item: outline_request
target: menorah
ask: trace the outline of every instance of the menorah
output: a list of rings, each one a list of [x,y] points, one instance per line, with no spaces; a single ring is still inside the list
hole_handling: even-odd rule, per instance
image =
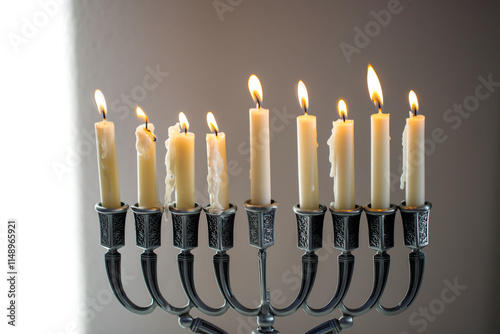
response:
[[[139,314],[149,314],[157,307],[179,318],[179,325],[196,333],[223,334],[228,332],[203,319],[191,317],[189,313],[194,307],[209,316],[220,316],[231,308],[243,316],[256,317],[258,326],[251,334],[279,333],[274,327],[275,317],[287,317],[302,308],[308,315],[317,317],[326,315],[339,308],[343,315],[338,319],[331,319],[310,330],[305,334],[319,334],[338,333],[352,326],[354,318],[374,309],[387,316],[399,315],[413,303],[420,289],[423,279],[425,256],[421,249],[428,244],[428,226],[431,203],[427,202],[422,207],[407,207],[404,200],[399,206],[392,205],[386,210],[371,209],[370,203],[364,207],[357,205],[353,210],[340,210],[330,207],[333,220],[334,247],[341,252],[338,258],[338,274],[336,291],[328,304],[321,308],[314,308],[308,305],[308,298],[313,288],[318,267],[318,256],[314,253],[322,248],[324,216],[327,208],[321,204],[318,210],[302,210],[298,204],[293,209],[296,215],[298,248],[303,250],[301,286],[295,300],[285,308],[273,307],[266,281],[266,249],[274,244],[274,230],[277,201],[267,205],[254,205],[248,200],[244,204],[248,220],[250,245],[258,248],[260,292],[260,306],[248,308],[238,301],[231,288],[230,279],[230,257],[227,253],[234,245],[233,241],[234,221],[237,208],[233,205],[219,213],[210,212],[209,207],[204,207],[208,225],[208,246],[215,251],[213,258],[214,272],[219,290],[224,299],[223,305],[218,308],[212,308],[202,301],[196,290],[194,280],[194,256],[190,251],[198,246],[198,233],[199,219],[202,207],[197,204],[190,210],[178,210],[173,202],[169,207],[173,229],[173,246],[181,250],[177,257],[180,280],[188,301],[184,307],[174,307],[164,298],[159,288],[157,276],[157,254],[153,251],[161,245],[161,228],[163,208],[141,208],[136,205],[131,207],[134,214],[137,246],[143,249],[141,256],[141,265],[145,283],[152,300],[148,306],[138,306],[128,298],[121,281],[121,255],[117,250],[125,245],[125,222],[129,205],[123,203],[119,209],[108,209],[96,204],[100,225],[101,245],[106,248],[105,263],[108,280],[117,299],[127,310]],[[352,251],[358,248],[360,219],[363,209],[366,213],[369,236],[369,247],[377,251],[373,257],[374,277],[372,291],[364,304],[355,308],[347,307],[343,301],[348,291],[353,274],[355,258]],[[379,303],[387,282],[390,264],[390,257],[387,251],[394,246],[394,227],[397,208],[402,216],[404,245],[412,250],[409,255],[410,274],[408,290],[401,302],[393,307],[386,307]]]

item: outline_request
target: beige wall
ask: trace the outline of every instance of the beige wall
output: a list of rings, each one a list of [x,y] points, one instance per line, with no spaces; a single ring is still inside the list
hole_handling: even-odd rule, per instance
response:
[[[294,92],[298,79],[305,81],[310,95],[310,113],[318,116],[320,202],[327,205],[332,199],[332,181],[329,177],[328,148],[326,144],[333,120],[337,119],[335,105],[342,96],[348,103],[350,116],[355,122],[356,201],[363,205],[370,201],[370,114],[376,112],[366,92],[366,64],[374,65],[384,89],[385,111],[391,113],[391,172],[400,175],[401,135],[408,110],[407,91],[415,89],[428,124],[427,199],[433,202],[425,281],[417,301],[407,313],[388,319],[375,311],[354,320],[353,333],[492,333],[495,307],[498,245],[495,237],[499,231],[494,213],[498,199],[500,84],[479,89],[483,79],[500,82],[498,6],[489,2],[457,1],[403,1],[392,9],[391,21],[381,26],[370,11],[388,10],[388,1],[347,2],[343,1],[128,1],[74,1],[76,89],[79,100],[77,138],[87,140],[85,134],[99,118],[92,100],[94,88],[103,89],[110,108],[109,119],[115,121],[122,199],[132,205],[137,200],[135,139],[134,130],[139,123],[130,106],[140,104],[156,127],[160,198],[164,196],[164,145],[168,127],[176,122],[178,112],[184,110],[196,135],[196,186],[200,193],[206,193],[205,112],[212,111],[227,137],[228,157],[236,166],[230,178],[230,201],[239,206],[235,236],[236,247],[231,251],[233,288],[245,305],[258,300],[257,251],[247,244],[248,232],[242,203],[249,197],[248,130],[247,111],[252,105],[246,83],[251,73],[258,74],[264,89],[264,106],[269,108],[275,127],[272,143],[272,197],[279,202],[276,243],[269,251],[269,286],[274,292],[275,303],[285,305],[295,296],[297,275],[294,271],[300,264],[292,206],[298,202],[295,116],[301,113]],[[80,169],[86,273],[85,295],[97,300],[97,308],[91,308],[86,333],[186,333],[177,326],[177,319],[158,310],[145,317],[126,312],[114,299],[106,300],[108,285],[104,272],[103,249],[99,246],[97,216],[93,208],[99,195],[95,154],[86,155]],[[171,223],[166,221],[163,230],[163,247],[158,250],[161,288],[172,304],[184,304],[176,267],[176,251],[171,245]],[[336,250],[331,252],[331,218],[327,215],[325,227],[326,240],[316,285],[309,302],[317,306],[328,301],[336,284]],[[363,222],[353,283],[346,302],[358,305],[370,294],[373,252],[367,248],[367,227]],[[199,249],[195,250],[197,287],[201,296],[212,306],[221,302],[211,268],[211,251],[207,251],[206,227],[202,216]],[[126,288],[132,299],[144,305],[148,300],[140,270],[139,251],[134,245],[134,232],[130,214],[123,265],[129,282]],[[407,287],[406,249],[400,246],[390,251],[393,261],[384,303],[397,303]],[[288,319],[277,319],[276,327],[284,333],[302,333],[331,317],[311,318],[301,311]],[[247,322],[230,310],[223,318],[210,319],[231,333],[247,333]],[[446,282],[468,286],[453,299]],[[392,202],[398,203],[404,196],[397,182],[391,193]],[[213,3],[230,4],[219,17]],[[355,37],[366,25],[373,37]],[[155,82],[148,72],[158,67],[162,73]],[[355,46],[357,51],[346,57],[341,49]],[[452,110],[457,104],[466,104],[461,114]],[[397,225],[397,243],[401,245],[401,227]],[[207,200],[198,196],[197,201],[206,204]]]

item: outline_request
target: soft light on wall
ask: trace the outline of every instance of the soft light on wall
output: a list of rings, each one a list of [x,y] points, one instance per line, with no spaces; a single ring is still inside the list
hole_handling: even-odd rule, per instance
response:
[[[81,328],[79,311],[84,305],[79,301],[81,294],[79,247],[77,240],[79,216],[78,194],[73,190],[77,188],[78,152],[74,152],[74,96],[71,81],[73,69],[72,60],[71,26],[69,16],[71,3],[67,1],[31,1],[1,3],[0,8],[2,24],[2,41],[0,48],[2,71],[1,90],[2,94],[3,156],[1,167],[2,190],[0,196],[2,207],[0,218],[2,222],[0,231],[2,258],[5,258],[5,237],[7,219],[17,219],[17,250],[16,327],[10,326],[3,320],[1,326],[7,329],[7,333],[76,333]],[[7,290],[6,280],[2,278],[2,297]],[[2,318],[5,319],[5,296],[2,300]]]

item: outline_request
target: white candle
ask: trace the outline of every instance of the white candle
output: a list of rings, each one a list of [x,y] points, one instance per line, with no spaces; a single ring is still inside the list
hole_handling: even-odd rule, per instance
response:
[[[410,91],[409,97],[411,109],[409,116],[406,120],[406,125],[403,132],[403,172],[401,176],[401,189],[404,189],[406,184],[406,206],[411,207],[417,207],[425,205],[425,116],[421,115],[417,115],[418,111],[418,102],[417,97],[414,91]]]
[[[179,122],[175,126],[169,127],[169,139],[165,142],[167,149],[166,162],[167,172],[166,185],[165,206],[170,200],[172,190],[175,188],[176,209],[191,209],[195,207],[195,166],[194,143],[195,137],[194,133],[188,132],[189,124],[183,112],[179,114]]]
[[[156,138],[154,135],[154,126],[152,123],[148,123],[148,119],[143,110],[137,106],[136,111],[137,115],[145,119],[146,123],[137,127],[136,132],[137,167],[138,173],[138,203],[139,207],[148,208],[156,208],[160,207],[156,181]]]
[[[209,211],[215,213],[219,213],[223,210],[229,208],[228,189],[227,167],[226,158],[226,141],[224,132],[218,132],[218,127],[215,118],[210,111],[207,115],[207,123],[211,131],[216,133],[208,133],[206,136],[207,150],[207,157],[208,173],[207,177],[209,198],[210,198],[210,207]]]
[[[299,202],[300,208],[307,210],[314,210],[319,208],[318,176],[317,153],[317,149],[318,145],[317,140],[316,117],[307,113],[308,105],[308,94],[304,83],[299,80],[298,89],[298,94],[300,106],[306,113],[297,117],[297,137],[298,159]]]
[[[378,108],[378,113],[371,115],[371,209],[388,209],[390,205],[390,115],[382,113],[383,97],[380,82],[373,68],[369,65],[367,77],[369,92],[372,100]]]
[[[338,106],[340,119],[333,122],[332,134],[327,143],[330,148],[330,160],[331,166],[330,177],[334,177],[334,209],[350,210],[355,208],[355,184],[354,161],[354,121],[345,119],[347,115],[347,107],[344,101],[340,100]]]
[[[108,208],[117,208],[121,207],[118,172],[117,165],[115,137],[114,124],[106,120],[106,104],[104,96],[100,90],[95,90],[95,99],[99,110],[103,116],[103,121],[95,123],[96,142],[99,174],[100,190],[101,206]]]
[[[259,79],[253,74],[249,79],[249,89],[252,96],[258,107],[249,110],[250,126],[250,166],[251,196],[251,204],[256,205],[267,205],[271,203],[271,188],[270,165],[270,150],[269,127],[269,110],[261,108],[262,96],[262,88]]]

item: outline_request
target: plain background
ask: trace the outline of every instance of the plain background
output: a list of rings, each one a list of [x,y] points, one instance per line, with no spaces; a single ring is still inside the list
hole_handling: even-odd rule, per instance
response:
[[[65,83],[74,90],[77,108],[72,126],[75,146],[92,141],[94,123],[100,120],[93,98],[94,89],[100,88],[108,99],[109,119],[115,122],[122,201],[132,204],[137,201],[135,129],[141,122],[134,114],[133,106],[140,104],[156,127],[158,183],[162,202],[164,194],[164,157],[168,126],[175,124],[179,111],[185,112],[196,135],[196,174],[197,202],[206,205],[206,111],[212,111],[227,139],[227,155],[233,166],[229,184],[230,201],[239,207],[235,231],[235,247],[230,251],[233,292],[248,306],[258,300],[257,250],[248,245],[248,230],[242,203],[249,198],[248,110],[253,104],[246,85],[249,76],[256,73],[262,82],[264,94],[263,106],[269,109],[274,127],[271,145],[272,163],[272,197],[279,202],[275,244],[268,252],[268,281],[274,305],[285,306],[296,296],[301,253],[296,247],[296,229],[292,206],[298,202],[296,136],[295,116],[302,114],[295,95],[297,80],[304,80],[309,92],[310,114],[317,116],[320,202],[327,205],[334,199],[327,144],[333,121],[337,119],[336,103],[344,97],[355,125],[356,202],[365,206],[370,200],[370,114],[377,112],[366,91],[366,66],[372,63],[380,79],[384,95],[384,111],[391,114],[391,171],[394,179],[390,202],[397,203],[405,198],[398,181],[401,169],[401,136],[408,111],[408,90],[416,90],[420,104],[420,112],[426,116],[427,155],[426,160],[426,198],[433,203],[430,224],[430,245],[425,248],[427,263],[422,291],[411,308],[399,316],[387,318],[374,311],[355,319],[352,333],[490,333],[496,330],[495,319],[498,309],[498,217],[495,211],[499,196],[500,53],[498,15],[500,7],[492,1],[400,1],[395,13],[381,25],[375,18],[380,11],[387,11],[390,1],[252,1],[246,0],[192,1],[75,1],[71,6],[72,75]],[[83,299],[83,312],[74,312],[86,329],[80,333],[187,333],[177,325],[177,319],[158,310],[144,317],[127,312],[109,293],[94,204],[99,201],[98,177],[94,147],[77,165],[78,181],[66,194],[78,198],[78,211],[70,223],[79,225],[78,241],[83,276],[78,290],[63,291]],[[159,250],[160,286],[168,301],[179,306],[185,302],[176,268],[176,250],[171,245],[171,224],[167,220],[162,229],[163,245]],[[330,300],[336,285],[336,251],[331,248],[331,217],[325,216],[325,238],[316,285],[309,300],[313,306],[321,306]],[[195,250],[195,278],[199,295],[212,307],[221,303],[211,266],[212,251],[207,248],[205,217],[200,222],[199,248]],[[367,246],[367,229],[363,219],[353,281],[346,302],[350,306],[360,305],[368,296],[372,285],[372,252]],[[134,246],[134,228],[129,212],[126,245],[122,251],[127,293],[142,306],[149,301],[140,270],[139,249]],[[400,224],[396,224],[396,247],[389,252],[392,258],[390,277],[382,302],[388,305],[396,304],[406,291],[408,279],[407,252],[402,245]],[[277,318],[274,326],[283,333],[303,333],[326,320],[339,316],[339,311],[317,320],[300,311],[287,319]],[[255,324],[231,311],[219,318],[203,317],[231,333],[248,333]],[[155,68],[164,73],[153,89],[147,75]],[[53,333],[69,333],[63,321],[54,320]],[[455,294],[446,287],[454,282],[466,287]],[[479,88],[482,78],[495,82],[494,86]],[[357,50],[347,57],[342,50],[348,45]],[[57,309],[40,310],[50,320]],[[52,219],[53,225],[66,223],[62,217]],[[42,209],[40,222],[49,219]],[[40,177],[54,172],[46,167]],[[43,134],[36,139],[43,142]]]

